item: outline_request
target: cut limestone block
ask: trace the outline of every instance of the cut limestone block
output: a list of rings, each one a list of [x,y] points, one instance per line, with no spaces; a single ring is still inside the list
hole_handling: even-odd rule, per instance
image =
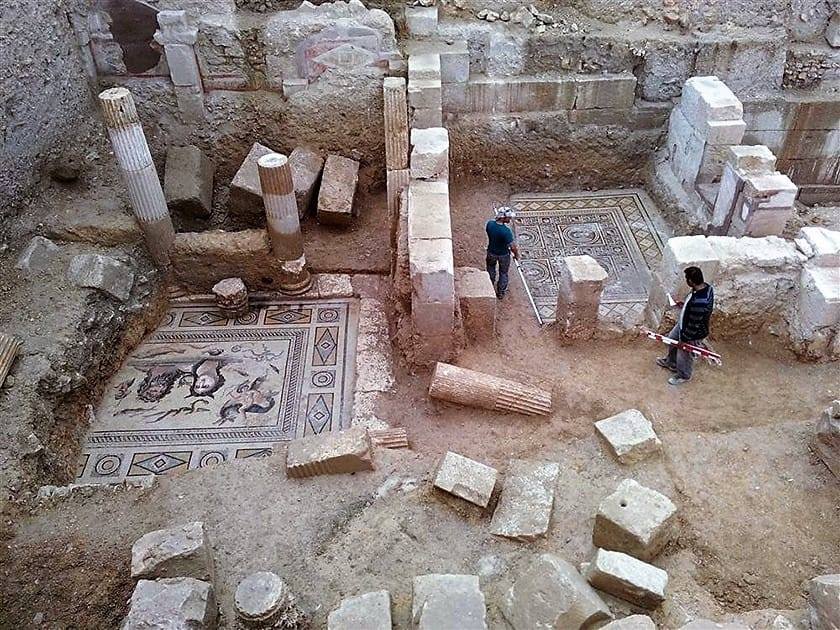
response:
[[[575,77],[576,95],[574,109],[582,110],[589,109],[628,109],[633,107],[637,78],[631,73],[611,75],[579,75]]]
[[[201,580],[213,581],[214,565],[210,545],[203,522],[193,522],[181,526],[149,532],[136,541],[132,547],[131,576],[136,578],[191,577]]]
[[[408,76],[409,80],[416,79],[429,79],[441,81],[441,59],[439,54],[431,53],[418,54],[410,55],[408,61]]]
[[[619,485],[615,492],[604,499],[599,506],[593,533],[593,543],[596,547],[628,553],[640,559],[649,561],[659,554],[676,533],[677,523],[677,508],[665,495],[643,486],[631,479],[625,479]]]
[[[449,451],[444,456],[438,469],[434,483],[434,486],[438,488],[482,507],[487,507],[494,489],[498,473],[496,469],[453,452]]]
[[[799,295],[799,317],[802,328],[810,332],[822,327],[832,326],[840,322],[840,267],[815,267],[805,266],[801,273]]]
[[[808,582],[808,613],[812,629],[833,630],[840,628],[840,574],[817,576]]]
[[[535,628],[558,629],[575,629],[595,627],[598,623],[612,619],[612,613],[595,590],[589,585],[571,564],[553,554],[542,554],[525,572],[518,577],[501,602],[502,613],[515,630],[531,630]]]
[[[358,180],[359,162],[351,159],[336,155],[329,155],[325,163],[318,199],[317,217],[319,223],[341,225],[347,225],[358,212],[354,210],[354,199]]]
[[[480,589],[478,575],[429,574],[415,577],[413,584],[412,621],[415,627],[421,630],[483,630],[487,629],[485,598]]]
[[[259,175],[257,163],[260,158],[275,151],[259,143],[254,143],[252,147],[231,182],[228,206],[228,215],[242,218],[262,217],[264,213]]]
[[[412,108],[411,113],[411,125],[412,129],[418,129],[441,128],[443,125],[443,110],[439,105],[434,107]]]
[[[340,607],[329,613],[327,626],[329,630],[392,630],[392,623],[390,605],[390,596],[388,592],[383,590],[364,594],[359,596],[342,600]]]
[[[423,238],[409,239],[409,272],[414,296],[421,302],[428,303],[441,303],[451,306],[454,312],[455,288],[455,282],[454,263],[451,240],[444,238],[427,239]]]
[[[424,238],[422,239],[452,239],[449,194],[428,193],[424,192],[416,186],[414,182],[410,182],[408,189],[408,239]]]
[[[834,401],[833,405],[824,411],[818,423],[814,444],[816,453],[836,477],[840,480],[840,401]],[[2,382],[2,374],[0,374],[0,385]]]
[[[743,105],[730,89],[719,79],[713,76],[693,77],[687,80],[683,88],[682,96],[679,104],[679,108],[692,126],[701,130],[707,122],[712,120],[719,121],[742,120],[743,116]]]
[[[830,46],[836,48],[840,48],[840,10],[835,10],[830,20],[825,32],[825,37]]]
[[[804,239],[810,246],[813,252],[810,262],[818,266],[827,267],[836,267],[840,266],[840,232],[819,227],[809,226],[799,230],[798,237]]]
[[[510,460],[499,503],[494,512],[490,527],[490,533],[523,541],[533,540],[547,532],[553,507],[556,482],[559,471],[559,465],[554,463],[519,460]]]
[[[105,292],[122,301],[128,300],[134,281],[134,273],[128,266],[110,257],[98,254],[82,254],[72,257],[68,270],[68,278],[77,286],[97,289]]]
[[[587,255],[558,257],[555,262],[559,276],[556,310],[556,324],[562,337],[573,339],[587,339],[594,334],[597,324],[599,306],[604,285],[608,275],[605,269],[593,258]]]
[[[698,619],[692,621],[687,624],[680,627],[679,630],[750,630],[749,627],[737,622],[732,623],[724,622],[718,622],[702,619]]]
[[[601,630],[657,630],[655,624],[651,618],[645,615],[632,615],[612,622],[602,627]]]
[[[401,77],[386,77],[383,82],[383,118],[385,138],[386,167],[388,171],[403,170],[408,168],[409,134],[407,92],[405,79]]]
[[[29,273],[42,270],[50,265],[60,248],[50,240],[41,236],[34,236],[29,242],[17,260],[15,267],[19,270]]]
[[[659,452],[661,448],[661,444],[650,422],[639,410],[631,409],[594,423],[596,430],[605,440],[620,463],[628,465],[637,463]]]
[[[593,587],[647,609],[657,608],[664,600],[668,581],[667,572],[623,553],[598,549],[594,557],[585,570],[585,577]]]
[[[441,41],[419,40],[406,42],[406,51],[410,60],[412,56],[433,53],[439,55],[440,61],[440,78],[443,83],[463,83],[469,81],[470,59],[468,44],[467,40]]]
[[[172,211],[193,218],[206,218],[210,216],[212,208],[213,180],[216,167],[203,152],[196,146],[189,145],[181,147],[170,147],[167,152],[164,182],[164,191],[167,204]]]
[[[685,281],[684,270],[690,266],[698,266],[702,271],[706,282],[713,283],[719,266],[719,259],[711,245],[703,235],[672,237],[666,243],[663,253],[660,276],[664,284],[664,290],[670,292],[675,300],[680,300],[689,291]]]
[[[294,190],[300,219],[312,213],[315,197],[315,192],[318,186],[324,164],[324,160],[318,152],[307,147],[297,147],[290,153],[288,160],[291,171]]]
[[[772,153],[768,147],[761,145],[748,146],[742,145],[728,147],[727,162],[743,174],[769,174],[775,172],[776,156]]]
[[[385,448],[393,449],[409,447],[409,441],[406,429],[402,428],[391,428],[387,429],[368,430],[372,444]]]
[[[237,617],[245,628],[290,628],[307,627],[308,619],[297,604],[297,598],[282,579],[272,572],[262,571],[251,574],[243,579],[236,588],[234,602]]]
[[[407,30],[410,35],[422,37],[433,35],[438,27],[438,6],[432,6],[428,7],[422,6],[407,6],[405,9],[405,17]]]
[[[497,411],[512,412],[528,415],[548,415],[551,411],[552,401],[550,392],[521,383],[440,362],[436,365],[429,391],[431,397],[459,404]]]
[[[417,179],[448,179],[449,167],[449,138],[448,131],[444,128],[431,128],[427,129],[411,129],[411,140],[412,148],[410,160],[411,177]]]
[[[213,586],[207,582],[187,577],[154,580],[139,580],[131,597],[129,613],[121,626],[121,630],[148,630],[154,628],[163,628],[201,630],[214,630],[217,626],[218,609],[216,604]]]
[[[290,442],[287,449],[286,466],[287,476],[299,478],[323,474],[349,473],[374,469],[370,439],[365,428],[355,427],[344,431],[300,438]]]
[[[469,267],[458,267],[455,271],[455,291],[459,301],[463,324],[466,334],[471,341],[481,341],[493,339],[495,335],[495,328],[496,310],[498,301],[495,294],[495,290],[487,272],[481,269]]]

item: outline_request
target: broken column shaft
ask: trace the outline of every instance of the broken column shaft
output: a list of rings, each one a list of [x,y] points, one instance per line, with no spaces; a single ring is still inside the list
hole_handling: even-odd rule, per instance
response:
[[[524,384],[440,362],[436,366],[429,391],[431,397],[464,405],[505,412],[513,412],[528,415],[548,415],[551,410],[551,393],[541,389]]]
[[[174,241],[175,233],[158,175],[130,92],[124,88],[118,87],[103,91],[99,96],[105,122],[115,155],[122,171],[127,188],[131,205],[145,237],[146,244],[153,259],[158,266],[167,266],[169,262],[169,251]]]
[[[258,167],[262,196],[267,218],[267,227],[274,256],[283,262],[284,275],[280,280],[280,291],[289,294],[299,294],[305,292],[311,286],[311,275],[307,269],[297,206],[290,166],[286,156],[274,152],[258,158]]]

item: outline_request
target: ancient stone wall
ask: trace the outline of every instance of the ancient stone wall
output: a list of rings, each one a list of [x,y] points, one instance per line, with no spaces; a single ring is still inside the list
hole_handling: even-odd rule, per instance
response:
[[[74,141],[74,135],[65,133],[76,126],[88,115],[90,104],[89,88],[79,48],[69,23],[65,8],[61,4],[36,0],[4,0],[0,13],[0,133],[0,223],[17,214],[21,198],[42,175],[42,167]]]

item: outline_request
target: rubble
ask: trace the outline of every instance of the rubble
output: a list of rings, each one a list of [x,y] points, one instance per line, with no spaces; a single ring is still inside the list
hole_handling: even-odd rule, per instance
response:
[[[530,630],[534,628],[588,628],[613,618],[609,608],[600,597],[571,564],[553,554],[541,554],[525,572],[518,576],[501,603],[501,609],[505,618],[515,630]]]
[[[656,626],[650,617],[643,615],[633,615],[614,621],[602,627],[601,630],[656,630]]]
[[[478,575],[429,574],[415,577],[413,584],[412,623],[420,630],[487,630],[485,599],[480,589]]]
[[[155,580],[139,580],[131,597],[129,612],[120,628],[124,630],[148,630],[152,628],[165,628],[199,630],[216,630],[218,611],[212,584],[189,577],[180,577]]]
[[[49,266],[61,248],[57,245],[47,238],[40,236],[33,236],[18,258],[15,265],[16,269],[23,271],[28,274],[34,272],[42,270]]]
[[[622,464],[631,465],[639,462],[652,456],[660,451],[661,444],[649,420],[638,410],[631,409],[594,423],[596,430],[606,441],[613,453]]]
[[[645,561],[649,561],[656,557],[675,535],[677,526],[677,508],[667,497],[651,489],[644,487],[632,479],[625,479],[619,485],[615,492],[603,500],[599,506],[593,533],[593,544],[604,549],[624,552]]]
[[[320,153],[308,147],[296,147],[289,156],[289,161],[298,211],[301,220],[306,216],[313,213],[314,200],[317,198],[316,193],[324,165],[324,160]]]
[[[547,532],[554,503],[555,486],[559,472],[559,464],[524,460],[510,460],[499,502],[494,512],[490,525],[490,530],[493,534],[523,541],[533,540]]]
[[[840,574],[818,576],[808,581],[808,613],[812,629],[829,630],[840,628]]]
[[[656,608],[665,600],[668,581],[668,574],[663,570],[623,553],[599,549],[584,571],[584,576],[593,587],[642,607],[650,609]]]
[[[68,278],[77,286],[97,289],[107,293],[121,301],[125,301],[130,297],[130,293],[134,283],[134,272],[126,265],[111,257],[98,254],[80,254],[72,258],[68,270]]]
[[[188,577],[213,582],[214,566],[211,550],[203,522],[193,522],[181,526],[149,532],[137,540],[132,547],[131,574],[133,578],[161,578]]]
[[[434,482],[434,486],[484,508],[488,505],[496,482],[497,474],[496,470],[484,464],[475,461],[453,452],[449,451],[444,456],[439,466]]]

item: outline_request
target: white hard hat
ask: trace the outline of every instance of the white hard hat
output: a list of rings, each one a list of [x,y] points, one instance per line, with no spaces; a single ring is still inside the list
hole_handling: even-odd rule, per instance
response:
[[[495,211],[495,215],[497,219],[502,218],[509,218],[513,219],[516,215],[514,209],[508,206],[499,206]]]

